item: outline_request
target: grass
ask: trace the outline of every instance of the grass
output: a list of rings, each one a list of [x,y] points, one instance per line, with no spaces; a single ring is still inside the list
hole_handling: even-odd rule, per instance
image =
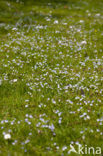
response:
[[[103,153],[103,106],[102,104],[103,98],[103,33],[102,29],[103,25],[103,0],[94,1],[90,0],[78,1],[74,0],[70,1],[69,0],[62,2],[54,1],[50,3],[50,1],[35,2],[31,1],[18,2],[6,0],[0,0],[0,155],[5,156],[30,156],[65,156],[69,155],[72,156],[79,155],[72,152],[68,153],[71,144],[77,149],[79,143],[84,147],[87,145],[89,147],[101,147],[101,156]],[[11,138],[7,140],[4,138],[6,134],[10,134]],[[82,155],[97,155],[92,152],[89,154],[79,154]]]

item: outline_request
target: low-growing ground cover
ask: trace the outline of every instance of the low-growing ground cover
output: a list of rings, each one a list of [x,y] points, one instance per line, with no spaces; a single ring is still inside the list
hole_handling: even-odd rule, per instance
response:
[[[100,147],[103,155],[103,72],[103,1],[101,0],[96,1],[88,0],[81,1],[79,0],[68,0],[64,2],[42,2],[18,1],[16,2],[12,1],[0,0],[0,155],[19,156],[25,155],[36,156],[57,156],[78,155],[73,152],[69,154],[70,144],[77,149],[78,145],[92,147]],[[88,155],[94,155],[92,152]],[[82,153],[79,155],[86,155]]]

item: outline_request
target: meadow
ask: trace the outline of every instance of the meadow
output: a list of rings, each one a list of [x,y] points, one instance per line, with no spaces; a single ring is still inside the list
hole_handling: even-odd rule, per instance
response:
[[[26,1],[0,0],[0,156],[77,156],[78,154],[73,152],[69,152],[71,144],[77,151],[78,145],[91,147],[101,147],[101,154],[97,155],[101,156],[103,155],[103,0],[84,0],[46,1]],[[80,156],[85,155],[95,156],[92,152],[88,154],[79,153]]]

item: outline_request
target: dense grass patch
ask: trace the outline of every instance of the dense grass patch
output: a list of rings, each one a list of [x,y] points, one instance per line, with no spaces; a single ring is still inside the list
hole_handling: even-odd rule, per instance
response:
[[[4,156],[8,155],[19,156],[27,155],[34,156],[65,156],[70,155],[73,156],[78,154],[72,152],[69,154],[70,144],[74,146],[76,150],[79,145],[91,147],[101,147],[101,156],[103,153],[103,104],[102,106],[103,97],[103,33],[102,29],[103,25],[103,1],[101,0],[96,1],[88,0],[80,1],[82,0],[48,1],[28,1],[0,0],[0,155]],[[91,152],[90,155],[96,155]],[[6,137],[11,137],[7,139]]]

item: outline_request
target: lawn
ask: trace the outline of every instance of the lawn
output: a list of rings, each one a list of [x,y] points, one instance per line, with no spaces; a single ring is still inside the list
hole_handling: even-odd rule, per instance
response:
[[[28,1],[0,0],[0,155],[4,156],[77,156],[88,155],[92,156],[96,155],[101,156],[103,155],[103,0],[83,0],[47,1]],[[85,148],[79,153],[69,152],[70,148],[70,144],[77,150],[80,145]],[[89,153],[85,151],[89,147],[93,147],[95,150]],[[96,147],[101,147],[101,153],[96,153]]]

